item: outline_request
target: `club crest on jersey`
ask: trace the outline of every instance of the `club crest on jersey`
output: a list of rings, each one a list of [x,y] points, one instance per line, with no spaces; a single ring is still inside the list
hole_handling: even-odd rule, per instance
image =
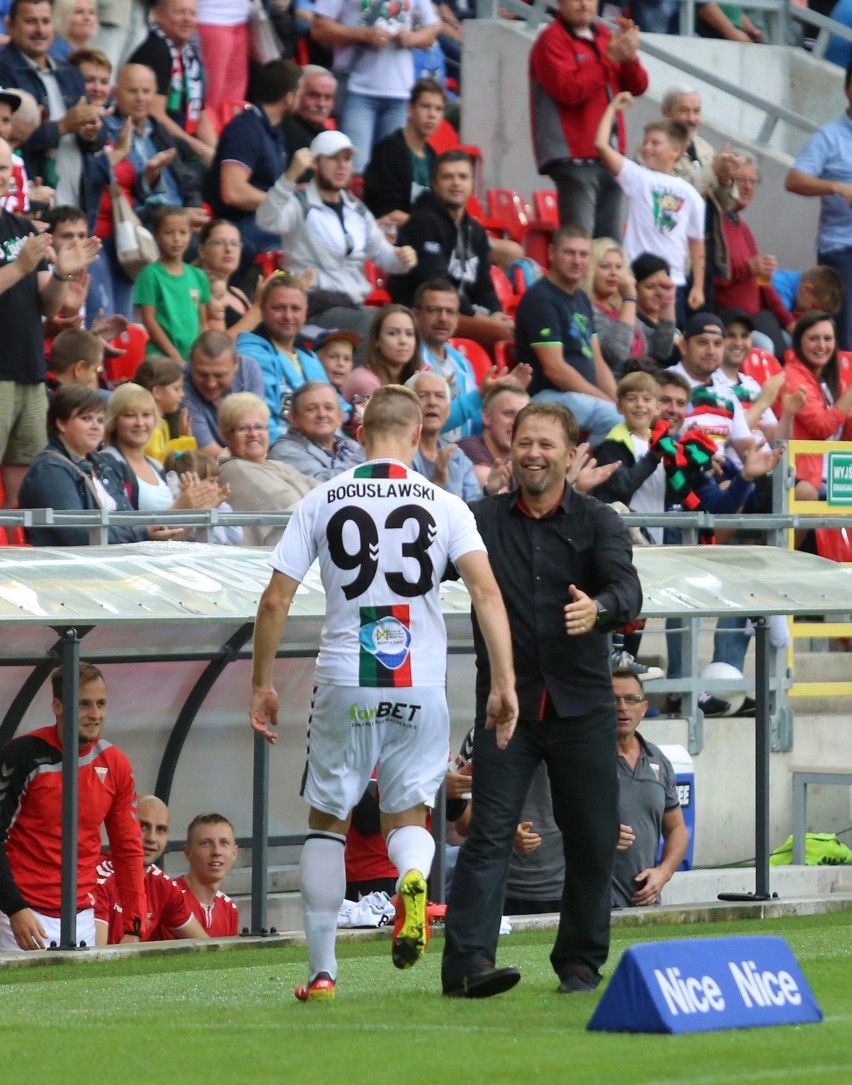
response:
[[[103,783],[106,777],[108,772],[108,768],[100,766],[95,766],[95,770],[101,782]]]
[[[378,687],[411,686],[411,662],[410,657],[411,637],[408,605],[360,608],[359,652],[360,658],[359,667],[360,685]]]

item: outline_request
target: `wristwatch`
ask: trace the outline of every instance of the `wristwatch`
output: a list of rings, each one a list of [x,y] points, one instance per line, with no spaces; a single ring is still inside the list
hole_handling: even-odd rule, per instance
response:
[[[52,269],[52,273],[53,277],[62,282],[68,282],[72,281],[74,277],[73,273],[65,275],[62,275],[58,273],[55,266]]]
[[[608,618],[608,612],[605,606],[596,598],[594,602],[598,612],[595,624],[599,625]]]

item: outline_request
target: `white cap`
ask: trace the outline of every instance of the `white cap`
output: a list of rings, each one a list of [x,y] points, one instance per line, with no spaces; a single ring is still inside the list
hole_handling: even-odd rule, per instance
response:
[[[20,94],[16,90],[8,89],[0,87],[0,101],[5,101],[10,105],[13,113],[20,107],[22,99]]]
[[[333,156],[344,150],[356,151],[354,146],[346,134],[337,130],[327,130],[316,136],[310,145],[309,150],[314,157],[327,156]]]

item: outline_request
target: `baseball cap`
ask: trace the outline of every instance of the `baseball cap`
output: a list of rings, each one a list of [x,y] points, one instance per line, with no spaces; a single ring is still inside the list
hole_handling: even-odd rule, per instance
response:
[[[313,348],[315,351],[320,348],[325,344],[329,342],[342,340],[350,343],[355,349],[361,344],[361,337],[355,332],[345,329],[335,329],[324,331],[314,339]]]
[[[22,99],[20,95],[17,91],[0,87],[0,101],[5,101],[10,105],[13,113],[20,107]]]
[[[322,132],[314,138],[309,147],[310,152],[314,157],[335,155],[344,150],[356,151],[354,146],[346,134],[338,130],[328,130]]]
[[[722,311],[719,315],[726,328],[735,323],[741,324],[747,328],[750,333],[756,329],[752,318],[744,311],[740,309],[729,309]]]
[[[684,338],[688,339],[692,337],[700,335],[708,331],[715,331],[724,336],[726,328],[722,320],[718,315],[708,312],[700,312],[690,317],[687,321],[684,330]]]

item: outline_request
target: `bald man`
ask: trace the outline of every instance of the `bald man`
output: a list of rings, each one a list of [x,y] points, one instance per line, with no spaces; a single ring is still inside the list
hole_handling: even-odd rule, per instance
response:
[[[138,799],[138,813],[143,852],[148,925],[142,941],[153,941],[168,938],[208,938],[207,933],[194,914],[184,891],[156,865],[165,850],[169,837],[169,811],[165,803],[155,796],[149,795]],[[95,910],[96,942],[98,946],[117,944],[122,941],[123,927],[111,862],[107,858],[100,866]]]

